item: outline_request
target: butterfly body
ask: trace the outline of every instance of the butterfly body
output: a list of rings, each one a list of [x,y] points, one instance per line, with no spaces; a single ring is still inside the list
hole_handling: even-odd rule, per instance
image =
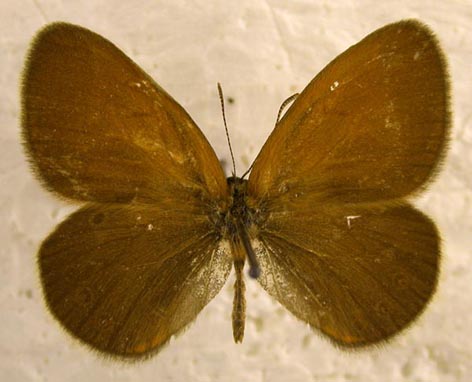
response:
[[[440,258],[440,238],[434,222],[411,205],[409,198],[429,183],[444,155],[450,127],[449,88],[445,59],[431,30],[415,20],[404,20],[378,29],[337,57],[307,85],[277,124],[254,162],[247,180],[234,176],[227,178],[214,151],[188,113],[167,93],[110,41],[82,27],[58,22],[42,29],[33,42],[25,67],[22,90],[22,136],[34,172],[47,189],[82,206],[62,222],[43,242],[38,253],[39,272],[46,303],[52,314],[69,333],[105,355],[139,359],[158,351],[174,336],[186,328],[223,287],[233,267],[236,275],[232,317],[234,342],[243,340],[246,306],[243,268],[247,260],[250,276],[291,313],[341,347],[359,347],[385,341],[405,329],[421,314],[436,290]]]
[[[231,254],[233,258],[234,267],[236,275],[236,281],[234,287],[235,291],[233,303],[233,334],[235,342],[241,342],[244,334],[245,314],[245,295],[244,297],[245,286],[243,278],[243,270],[245,261],[248,260],[250,266],[249,275],[253,278],[259,277],[261,270],[254,251],[251,241],[257,237],[256,211],[247,206],[247,180],[233,176],[226,179],[229,187],[230,200],[229,207],[225,214],[221,214],[223,220],[216,225],[222,227],[222,239],[229,242]]]

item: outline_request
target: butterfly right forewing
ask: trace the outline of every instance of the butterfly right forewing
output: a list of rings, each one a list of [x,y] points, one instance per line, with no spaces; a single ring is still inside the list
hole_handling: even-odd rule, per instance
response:
[[[257,158],[249,178],[249,188],[251,195],[259,200],[266,199],[275,207],[294,200],[294,194],[305,195],[298,202],[371,203],[405,197],[424,185],[434,172],[443,155],[450,126],[448,81],[445,61],[436,39],[429,29],[417,21],[409,20],[384,26],[341,54],[316,76],[298,97],[271,134]]]

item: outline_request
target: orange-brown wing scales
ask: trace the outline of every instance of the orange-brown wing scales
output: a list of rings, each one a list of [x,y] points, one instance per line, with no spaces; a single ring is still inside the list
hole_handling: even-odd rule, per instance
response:
[[[261,263],[262,274],[259,280],[262,286],[294,315],[318,329],[336,343],[343,346],[359,346],[371,344],[391,337],[414,320],[425,307],[435,290],[439,264],[439,238],[433,222],[420,212],[408,205],[379,209],[370,209],[355,207],[322,207],[312,213],[297,213],[275,214],[269,217],[260,235],[258,257]]]
[[[133,204],[125,207],[114,205],[88,205],[73,214],[58,227],[42,244],[39,255],[40,273],[47,303],[53,314],[67,330],[79,339],[95,348],[111,355],[126,357],[138,357],[158,351],[170,338],[194,320],[196,316],[222,287],[231,269],[231,257],[219,248],[218,238],[205,216],[175,213],[144,205]]]
[[[69,24],[57,23],[45,28],[35,39],[25,68],[22,92],[23,104],[23,134],[33,165],[43,182],[49,189],[69,198],[88,201],[111,202],[127,202],[131,200],[163,203],[184,198],[190,199],[219,200],[226,195],[227,189],[224,173],[213,150],[201,132],[181,106],[177,103],[145,73],[112,43],[89,30]]]
[[[377,30],[333,60],[302,92],[287,112],[267,141],[256,160],[249,179],[249,191],[255,199],[267,199],[272,206],[280,205],[279,200],[295,194],[304,195],[305,200],[341,203],[376,202],[401,198],[416,190],[428,180],[441,158],[449,126],[448,89],[445,63],[435,38],[426,27],[415,21],[403,21]]]

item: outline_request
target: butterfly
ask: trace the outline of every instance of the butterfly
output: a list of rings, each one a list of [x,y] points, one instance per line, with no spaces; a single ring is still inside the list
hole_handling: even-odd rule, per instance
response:
[[[280,119],[253,164],[248,175],[226,177],[216,155],[201,131],[183,108],[115,45],[89,29],[66,23],[54,23],[41,30],[33,41],[25,66],[22,87],[22,137],[33,171],[46,188],[63,198],[82,203],[82,207],[65,219],[43,242],[37,260],[46,303],[52,314],[71,335],[106,355],[135,359],[152,355],[190,324],[223,287],[233,268],[236,276],[232,317],[234,342],[243,341],[245,321],[245,263],[249,265],[249,275],[295,316],[342,348],[355,348],[386,341],[412,323],[424,309],[436,290],[440,257],[440,237],[433,221],[411,205],[408,199],[426,187],[444,156],[450,125],[448,78],[445,59],[431,30],[417,20],[403,20],[378,29],[334,59],[303,90]]]

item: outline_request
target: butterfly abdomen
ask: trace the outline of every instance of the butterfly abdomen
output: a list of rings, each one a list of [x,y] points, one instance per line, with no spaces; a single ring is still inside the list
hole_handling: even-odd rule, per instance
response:
[[[244,336],[246,303],[245,298],[245,285],[243,277],[243,272],[244,262],[240,260],[236,260],[234,263],[234,267],[236,275],[236,280],[234,286],[235,291],[234,295],[232,316],[233,336],[235,342],[238,343],[242,342]]]

